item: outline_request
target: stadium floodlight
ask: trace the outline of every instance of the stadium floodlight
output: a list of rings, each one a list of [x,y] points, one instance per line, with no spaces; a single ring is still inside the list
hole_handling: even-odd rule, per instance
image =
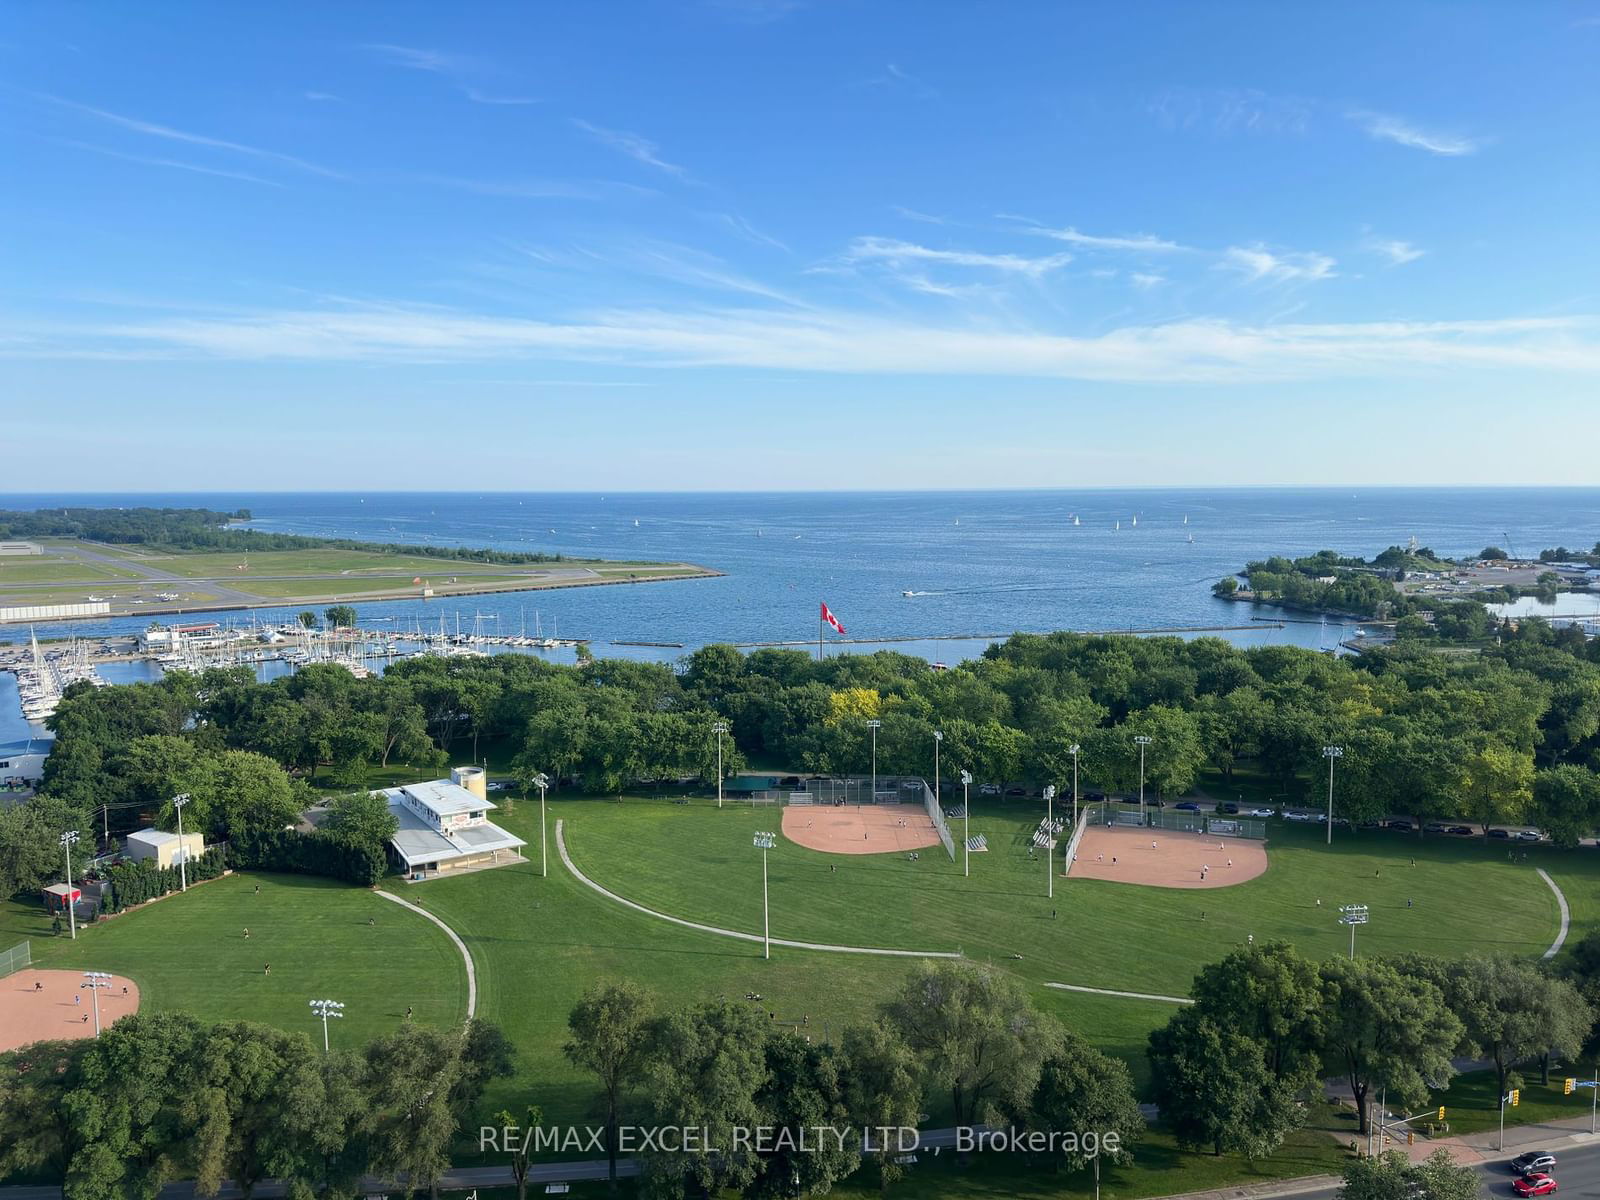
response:
[[[1154,741],[1151,737],[1144,735],[1138,735],[1133,740],[1139,747],[1140,765],[1139,803],[1140,807],[1141,825],[1145,822],[1146,817],[1145,800],[1145,749]]]
[[[964,876],[970,877],[970,808],[969,789],[972,777],[968,770],[963,769],[960,773],[960,777],[963,789],[964,857]]]
[[[875,719],[869,719],[866,723],[867,728],[871,731],[871,795],[874,801],[877,793],[876,776],[876,753],[877,733],[882,724],[881,720]]]
[[[1053,802],[1056,792],[1055,785],[1046,785],[1042,790],[1047,803],[1046,840],[1045,844],[1047,869],[1047,898],[1053,898],[1053,855],[1054,845]]]
[[[69,924],[71,931],[71,938],[75,940],[76,933],[75,920],[75,903],[73,897],[73,891],[71,871],[71,858],[72,848],[79,839],[79,830],[70,830],[62,833],[58,839],[64,850],[67,892],[66,901],[69,913]]]
[[[727,733],[729,728],[727,722],[719,720],[713,723],[711,728],[716,737],[717,755],[717,804],[720,810],[723,803],[723,735]]]
[[[940,798],[940,749],[944,736],[942,731],[935,730],[933,734],[934,744],[934,769],[935,781],[934,790],[935,802],[938,803]]]
[[[541,807],[541,878],[548,878],[547,838],[546,807],[546,792],[550,781],[547,775],[541,772],[533,776],[531,783],[539,790]]]
[[[191,801],[191,796],[185,792],[171,797],[176,816],[178,843],[176,854],[180,867],[180,891],[186,891],[186,861],[187,857],[182,829],[182,807]]]
[[[98,991],[112,987],[112,977],[109,973],[97,971],[85,971],[83,987],[91,990],[93,1006],[95,1037],[99,1038],[101,1031],[101,1020],[98,999]]]
[[[331,1018],[338,1019],[343,1017],[344,1004],[330,999],[314,999],[309,1001],[309,1005],[315,1015],[321,1019],[324,1036],[324,1048],[325,1054],[329,1052],[328,1021]]]
[[[770,918],[767,861],[767,852],[775,846],[776,836],[774,832],[758,831],[753,834],[753,846],[762,851],[763,898],[764,957],[770,960]]]
[[[1339,745],[1325,745],[1322,749],[1322,755],[1328,759],[1328,788],[1326,822],[1326,842],[1331,845],[1334,774],[1335,760],[1342,757],[1344,753],[1343,747]]]
[[[1338,922],[1350,927],[1350,946],[1349,957],[1353,960],[1355,953],[1355,927],[1369,922],[1369,906],[1352,904],[1340,906]]]

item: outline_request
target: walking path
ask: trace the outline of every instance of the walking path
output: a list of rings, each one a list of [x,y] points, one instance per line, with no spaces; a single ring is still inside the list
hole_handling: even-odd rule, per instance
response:
[[[385,899],[421,915],[442,929],[459,950],[465,967],[467,982],[467,1021],[472,1020],[476,1012],[477,992],[475,966],[467,946],[454,930],[442,919],[418,905],[386,891],[379,890],[377,894]]]
[[[1536,872],[1550,888],[1555,895],[1559,907],[1560,923],[1558,934],[1551,946],[1545,951],[1543,958],[1547,960],[1554,958],[1560,951],[1568,935],[1570,926],[1570,911],[1568,903],[1560,888],[1549,874],[1542,868],[1536,868]]]
[[[564,841],[564,819],[557,819],[555,837],[559,855],[563,863],[577,880],[608,899],[653,918],[705,933],[761,944],[764,936],[731,930],[691,921],[662,913],[627,899],[609,890],[584,874],[573,862]],[[961,953],[875,948],[816,943],[776,938],[771,938],[772,945],[806,950],[904,958],[962,958]]]
[[[1074,992],[1188,1005],[1194,1003],[1191,999],[1167,995],[1115,990],[1052,982],[1044,982],[1043,986],[1054,989]]]

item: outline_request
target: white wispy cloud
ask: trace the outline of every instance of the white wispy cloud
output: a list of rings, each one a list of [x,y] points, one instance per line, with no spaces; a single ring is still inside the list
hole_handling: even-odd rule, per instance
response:
[[[1271,94],[1255,89],[1203,89],[1171,88],[1156,94],[1146,102],[1146,110],[1168,129],[1226,135],[1243,134],[1304,135],[1310,126],[1314,105],[1298,97]]]
[[[658,197],[661,193],[654,189],[626,182],[600,179],[531,178],[500,180],[425,175],[412,177],[419,182],[473,192],[483,195],[535,200],[566,199],[602,201],[621,199]]]
[[[1425,256],[1425,251],[1404,240],[1367,237],[1362,244],[1364,248],[1387,259],[1392,266],[1403,265]]]
[[[464,86],[461,91],[465,97],[475,103],[497,106],[525,106],[541,104],[541,100],[535,97],[490,93],[473,86]]]
[[[302,92],[303,99],[312,102],[338,102],[343,99],[339,95],[327,92],[312,90]]]
[[[811,372],[1059,378],[1114,382],[1253,382],[1462,369],[1509,369],[1600,374],[1600,317],[1514,318],[1471,321],[1253,325],[1206,319],[1124,326],[1093,336],[893,320],[854,312],[806,312],[735,309],[610,310],[567,321],[537,320],[395,304],[371,309],[284,310],[157,319],[74,329],[18,328],[0,332],[0,357],[191,357],[259,361],[477,362],[558,359],[660,368],[721,367]]]
[[[1159,274],[1135,272],[1129,277],[1136,287],[1145,290],[1159,286],[1167,282],[1166,278]]]
[[[944,226],[949,223],[945,218],[898,205],[893,205],[890,209],[903,218],[921,223]]]
[[[787,252],[791,250],[785,243],[757,228],[739,214],[726,212],[711,214],[713,219],[730,230],[738,236],[754,244],[763,245]]]
[[[1034,258],[1006,253],[990,253],[932,248],[897,239],[870,236],[854,239],[842,257],[847,262],[879,261],[895,265],[930,263],[962,267],[988,269],[1036,277],[1072,262],[1072,256],[1066,253]]]
[[[685,180],[689,178],[686,168],[663,159],[660,154],[660,148],[653,142],[635,133],[608,129],[579,118],[572,118],[572,124],[603,144],[643,164]]]
[[[1473,154],[1485,144],[1484,140],[1457,134],[1425,130],[1400,117],[1378,113],[1358,111],[1350,114],[1351,119],[1361,124],[1371,137],[1443,156],[1461,156]]]
[[[1165,253],[1186,251],[1190,248],[1152,234],[1107,235],[1095,235],[1084,233],[1072,227],[1052,228],[1013,214],[998,213],[996,219],[1023,222],[1027,227],[1026,232],[1090,249],[1141,252]]]
[[[51,138],[47,140],[63,145],[108,157],[144,165],[175,169],[193,173],[274,187],[283,187],[281,183],[243,172],[213,167],[167,158],[134,154],[75,140]]]
[[[470,57],[440,50],[385,43],[367,43],[362,48],[385,59],[393,65],[417,71],[445,74],[460,74],[476,69],[477,63]]]
[[[1249,247],[1228,247],[1218,265],[1240,272],[1248,281],[1287,282],[1312,282],[1334,277],[1337,263],[1332,257],[1318,252],[1273,252],[1260,245]]]
[[[276,163],[329,178],[345,178],[340,173],[292,155],[185,130],[105,110],[46,93],[31,93],[49,103],[143,135],[236,154]]]

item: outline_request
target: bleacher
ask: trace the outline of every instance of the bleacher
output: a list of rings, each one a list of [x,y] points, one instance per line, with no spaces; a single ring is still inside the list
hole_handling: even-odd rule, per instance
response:
[[[970,852],[982,852],[988,850],[986,836],[982,834],[978,834],[971,837],[966,840],[966,849]]]
[[[945,815],[948,820],[962,820],[966,815],[966,807],[963,803],[945,811]]]
[[[1063,817],[1054,819],[1042,819],[1032,837],[1032,845],[1036,848],[1048,848],[1053,850],[1056,843],[1057,836],[1061,834],[1067,825],[1067,821]]]

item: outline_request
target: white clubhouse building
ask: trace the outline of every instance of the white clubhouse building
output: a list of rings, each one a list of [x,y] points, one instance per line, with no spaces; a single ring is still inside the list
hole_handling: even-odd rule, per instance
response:
[[[396,862],[410,878],[419,878],[467,868],[481,868],[520,861],[519,850],[526,843],[487,819],[487,812],[497,806],[487,800],[486,773],[478,767],[453,767],[450,778],[411,784],[382,791],[400,825],[389,846]]]

